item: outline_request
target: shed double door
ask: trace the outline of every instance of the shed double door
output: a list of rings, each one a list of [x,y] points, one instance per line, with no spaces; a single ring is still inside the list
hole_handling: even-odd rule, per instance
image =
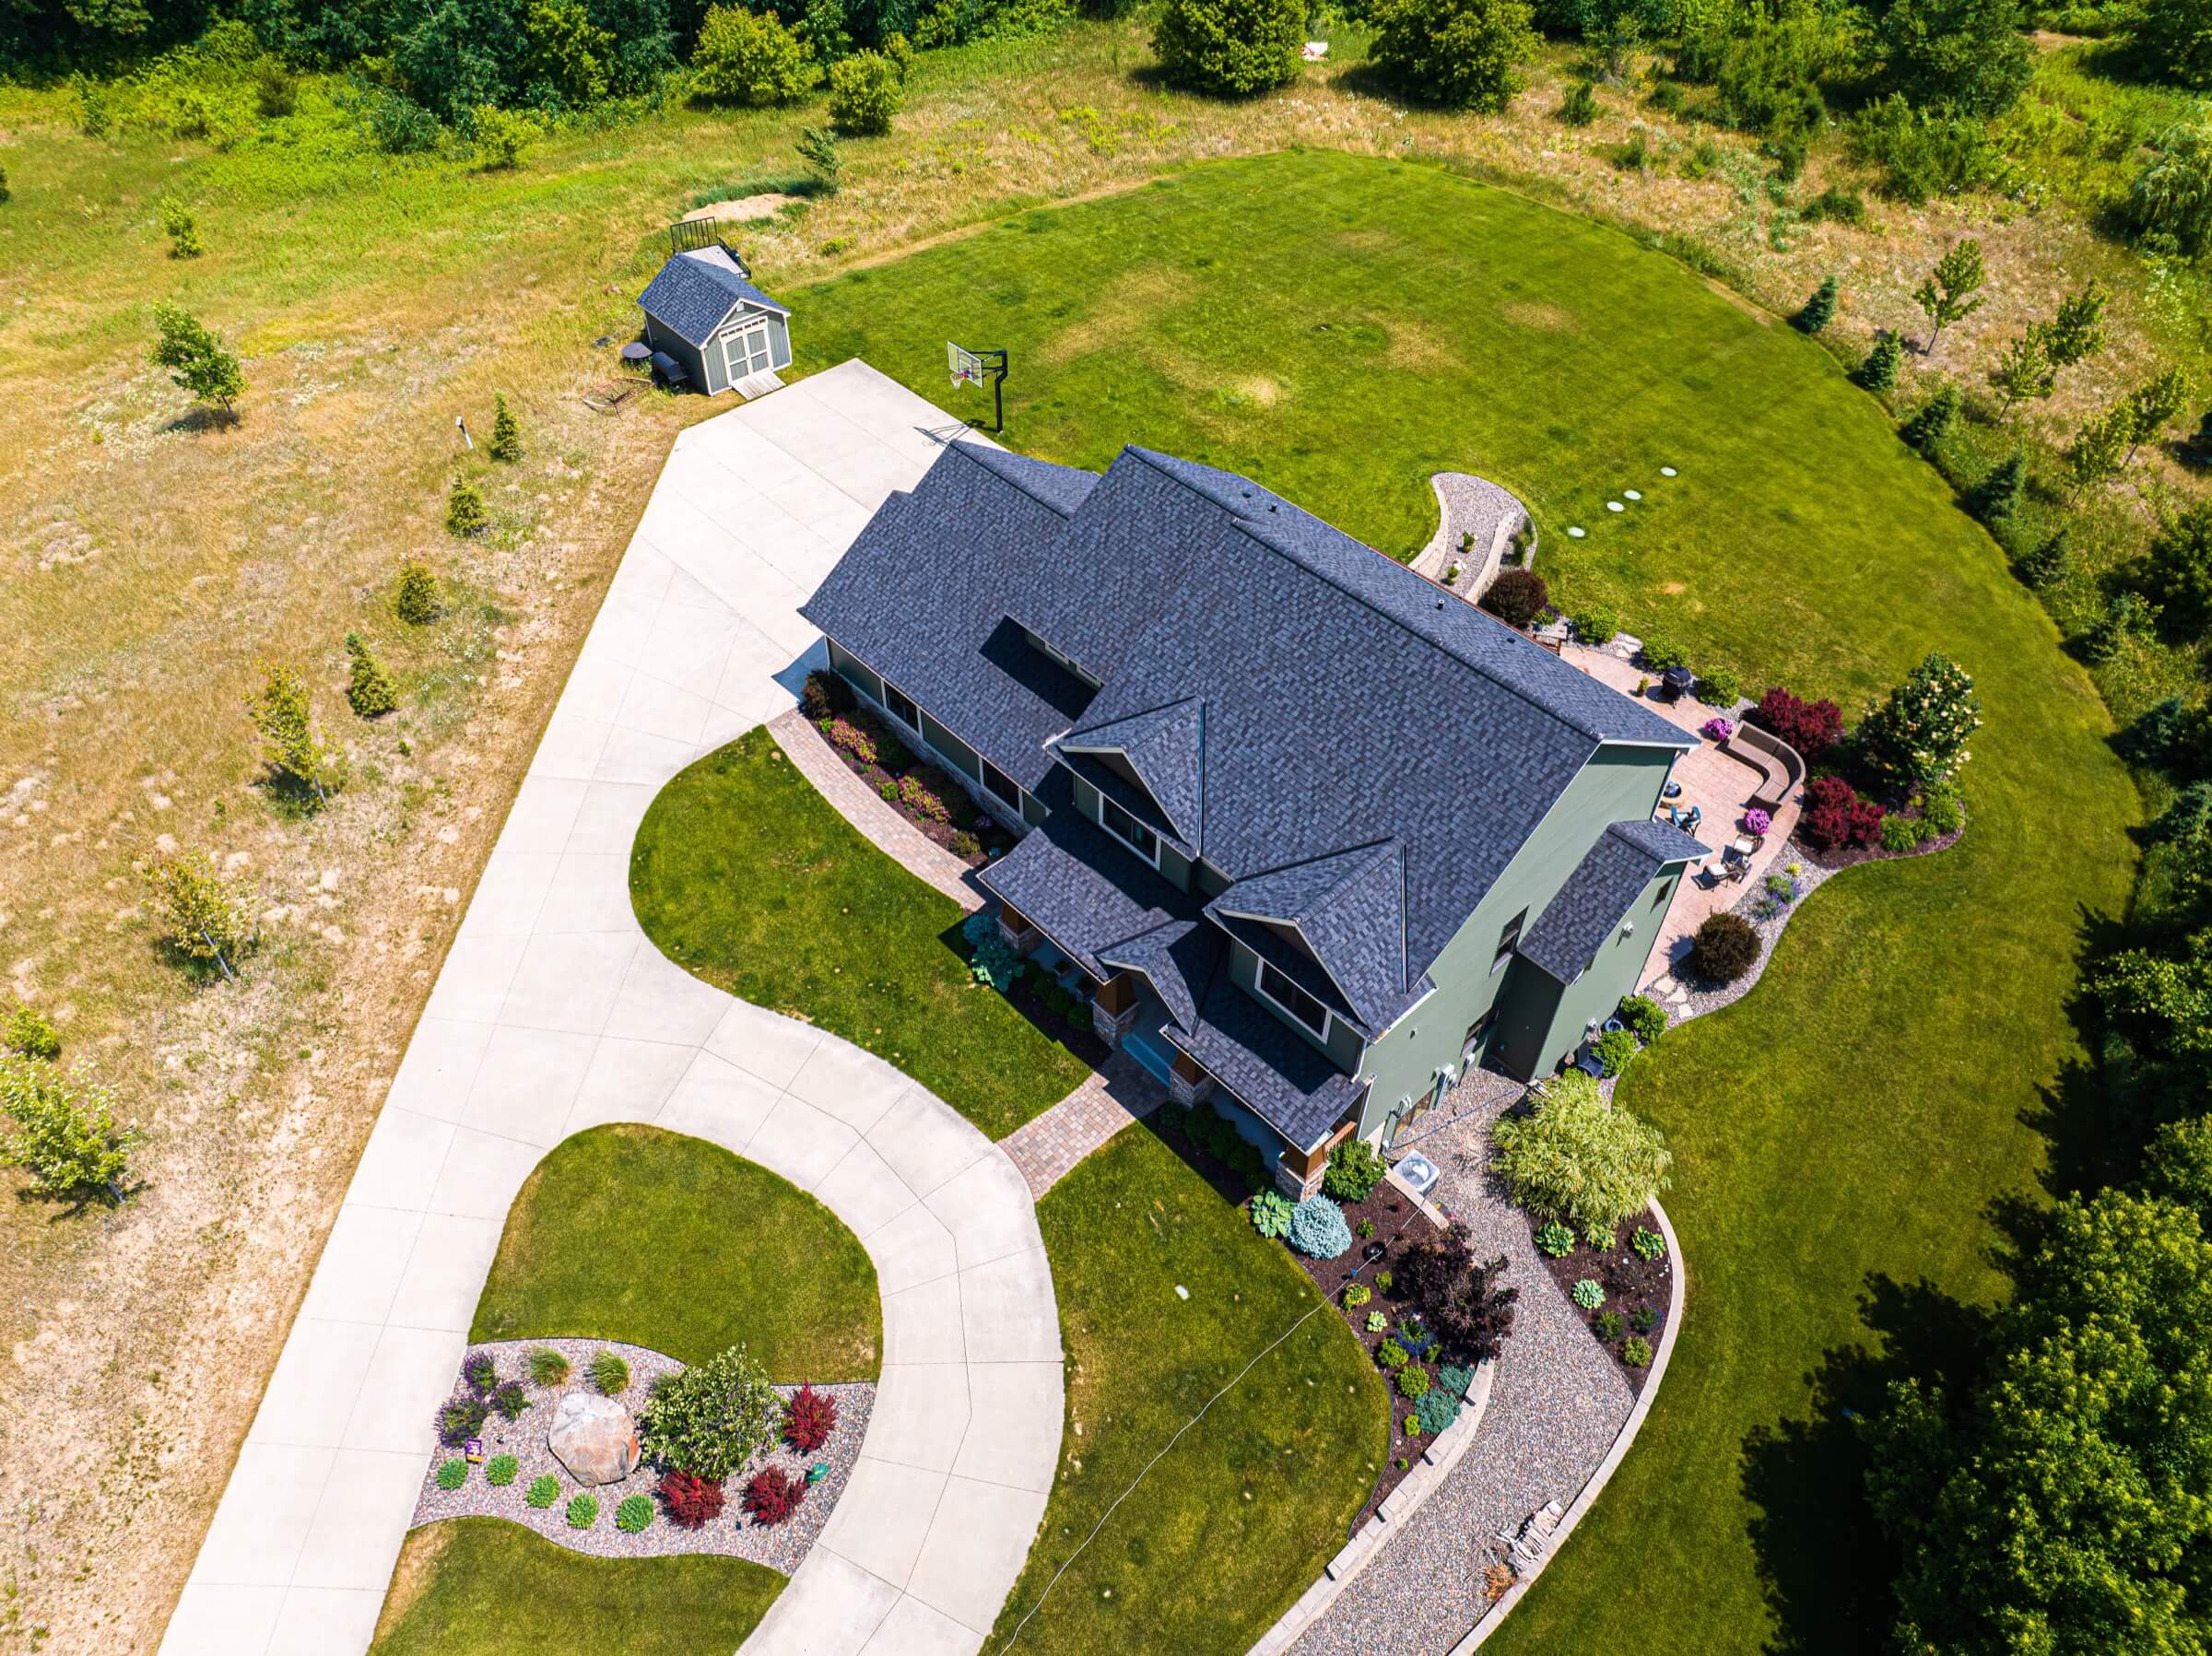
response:
[[[730,383],[734,385],[752,374],[767,371],[771,366],[771,347],[769,328],[766,321],[759,321],[724,335],[722,340]]]

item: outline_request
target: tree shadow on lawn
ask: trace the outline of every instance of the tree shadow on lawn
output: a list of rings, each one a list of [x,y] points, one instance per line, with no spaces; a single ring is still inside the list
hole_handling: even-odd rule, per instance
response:
[[[1862,1322],[1877,1339],[1877,1345],[1831,1348],[1811,1376],[1811,1416],[1758,1429],[1746,1440],[1741,1462],[1742,1490],[1754,1511],[1750,1533],[1762,1588],[1780,1631],[1765,1648],[1771,1656],[1851,1656],[1888,1646],[1896,1611],[1889,1589],[1900,1564],[1894,1546],[1882,1533],[1865,1497],[1866,1455],[1857,1422],[1883,1407],[1888,1383],[1912,1374],[1956,1393],[1970,1385],[1978,1369],[1989,1313],[1957,1300],[1924,1280],[1908,1285],[1879,1274],[1870,1276],[1859,1305]]]
[[[2078,986],[2064,1008],[2081,1051],[2092,1057],[2066,1061],[2054,1081],[2039,1088],[2039,1107],[2022,1111],[2018,1120],[2046,1140],[2049,1162],[2039,1177],[2043,1190],[2055,1200],[2135,1176],[2145,1144],[2165,1115],[2159,1106],[2158,1090],[2139,1076],[2116,1077],[2111,1065],[2125,1057],[2122,1048],[2111,1048],[2096,996]],[[2095,963],[2142,939],[2140,933],[2114,918],[2084,909],[2077,913],[2077,982],[2085,986]],[[1999,1231],[2018,1242],[2025,1215],[2002,1203],[1994,1217]]]

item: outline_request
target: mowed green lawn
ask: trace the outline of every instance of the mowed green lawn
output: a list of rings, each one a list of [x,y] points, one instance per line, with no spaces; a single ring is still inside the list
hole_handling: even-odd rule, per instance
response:
[[[958,904],[911,875],[849,826],[787,759],[766,732],[758,730],[696,763],[668,782],[648,811],[633,846],[630,879],[633,906],[645,931],[672,960],[740,998],[805,1018],[895,1063],[994,1138],[1001,1138],[1066,1095],[1089,1074],[1080,1059],[1024,1019],[1003,997],[973,982],[959,947]]]
[[[580,1649],[633,1656],[728,1656],[752,1630],[786,1583],[779,1573],[739,1558],[705,1554],[636,1559],[602,1559],[575,1554],[501,1519],[465,1518],[412,1530],[403,1549],[371,1650],[374,1656],[508,1656]]]
[[[1543,534],[1537,563],[1563,602],[1614,601],[1631,629],[1679,635],[1697,659],[1857,706],[1930,648],[1950,651],[1978,676],[1987,721],[1966,776],[1972,830],[1944,857],[1850,872],[1807,903],[1761,987],[1735,1007],[1670,1037],[1630,1075],[1623,1098],[1669,1131],[1677,1158],[1670,1205],[1686,1248],[1691,1312],[1646,1433],[1591,1518],[1491,1648],[1506,1653],[1609,1648],[1733,1651],[1867,1649],[1882,1606],[1838,1594],[1834,1577],[1865,1562],[1850,1501],[1857,1477],[1837,1402],[1814,1380],[1830,1356],[1880,1348],[1861,1298],[1884,1279],[1971,1300],[1994,1295],[1992,1204],[2036,1193],[2046,1146],[2035,1125],[2077,1045],[2065,1012],[2084,930],[2125,903],[2137,798],[2105,744],[2106,712],[1995,549],[1820,350],[1623,236],[1429,168],[1319,153],[1201,168],[1123,196],[1036,213],[800,295],[800,347],[816,366],[856,354],[964,412],[942,377],[942,339],[1012,349],[1007,440],[1037,455],[1100,467],[1128,440],[1238,467],[1391,552],[1409,552],[1432,532],[1430,472],[1458,467],[1501,480],[1530,500]],[[1603,505],[1631,487],[1646,500],[1618,515]]]
[[[1390,1404],[1380,1373],[1281,1243],[1262,1240],[1243,1216],[1142,1124],[1126,1129],[1056,1184],[1038,1205],[1068,1357],[1067,1415],[1060,1468],[1036,1544],[985,1649],[1071,1656],[1141,1651],[1238,1656],[1300,1594],[1341,1545],[1387,1454]],[[1231,1380],[1237,1383],[1147,1472],[1147,1464]],[[1106,1517],[1142,1471],[1144,1482]]]
[[[511,1212],[470,1331],[472,1342],[567,1336],[622,1340],[695,1364],[741,1343],[777,1382],[873,1380],[880,1370],[881,1311],[875,1270],[861,1242],[824,1205],[772,1172],[703,1140],[639,1125],[619,1123],[584,1131],[557,1145],[527,1180]]]

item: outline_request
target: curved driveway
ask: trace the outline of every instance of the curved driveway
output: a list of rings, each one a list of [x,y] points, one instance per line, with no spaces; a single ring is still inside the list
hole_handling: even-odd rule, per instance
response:
[[[165,1638],[164,1652],[364,1652],[434,1444],[430,1419],[452,1386],[510,1203],[544,1152],[571,1132],[614,1121],[643,1122],[711,1139],[780,1173],[830,1205],[868,1247],[883,1295],[885,1354],[877,1397],[853,1476],[821,1538],[744,1650],[783,1656],[923,1656],[977,1650],[1018,1575],[1041,1519],[1057,1459],[1064,1402],[1053,1287],[1026,1183],[1004,1153],[940,1100],[878,1059],[804,1024],[735,1000],[665,960],[634,922],[626,884],[634,829],[662,783],[694,758],[793,705],[793,665],[817,640],[794,610],[889,491],[912,486],[958,422],[854,360],[679,436],[544,736],[394,1080]],[[747,1215],[730,1214],[731,1246],[743,1247]]]

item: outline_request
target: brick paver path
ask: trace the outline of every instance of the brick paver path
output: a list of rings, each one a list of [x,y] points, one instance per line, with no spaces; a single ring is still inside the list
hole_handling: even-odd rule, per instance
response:
[[[1039,1199],[1074,1167],[1133,1121],[1149,1114],[1167,1099],[1165,1088],[1130,1057],[1116,1051],[1102,1072],[1097,1072],[1056,1105],[998,1142]]]
[[[983,906],[985,897],[971,883],[971,872],[966,863],[928,839],[853,772],[798,709],[794,709],[769,722],[769,730],[787,756],[850,824],[910,873],[956,900],[971,912]]]

